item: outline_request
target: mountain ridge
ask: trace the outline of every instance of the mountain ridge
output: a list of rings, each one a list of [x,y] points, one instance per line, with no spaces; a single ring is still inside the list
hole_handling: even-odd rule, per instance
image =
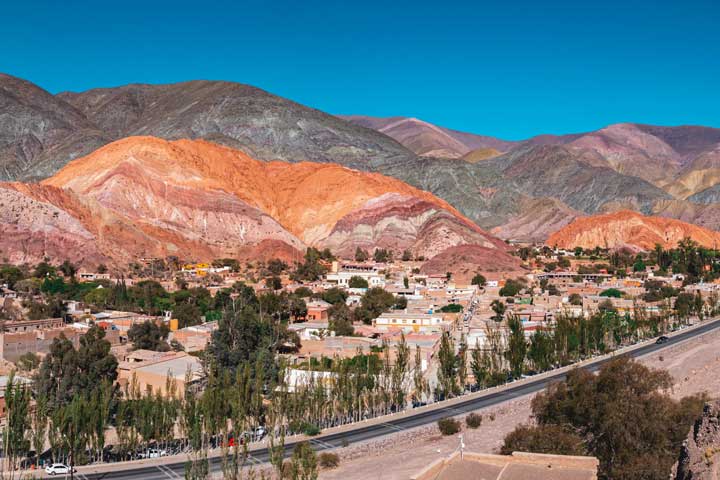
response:
[[[336,163],[355,169],[394,177],[446,200],[485,230],[510,225],[500,231],[508,238],[526,237],[533,219],[523,214],[520,206],[535,199],[532,208],[541,217],[562,223],[556,201],[583,215],[629,208],[649,214],[660,210],[672,201],[681,202],[663,210],[663,216],[682,215],[684,219],[699,218],[707,225],[715,225],[715,212],[698,204],[715,204],[720,168],[718,158],[720,129],[696,126],[666,127],[627,123],[611,125],[597,131],[564,135],[540,135],[517,143],[451,130],[415,119],[396,117],[383,120],[385,125],[396,124],[407,134],[405,147],[391,136],[246,85],[219,81],[195,81],[163,85],[137,84],[52,95],[26,81],[7,76],[0,77],[0,103],[13,119],[0,124],[0,180],[35,180],[49,177],[74,158],[82,157],[113,141],[133,135],[149,135],[170,140],[203,139],[240,150],[259,160],[274,161]],[[423,127],[420,135],[407,131],[408,125]],[[411,150],[414,144],[422,147],[422,156]],[[48,126],[41,132],[35,131],[38,124]],[[33,101],[20,101],[24,94]],[[437,133],[441,143],[433,143]]]
[[[326,247],[348,257],[358,248],[382,247],[400,251],[407,249],[430,259],[451,247],[478,246],[493,251],[498,260],[518,266],[505,243],[482,230],[445,201],[391,177],[355,170],[332,163],[260,161],[231,148],[203,140],[165,140],[152,137],[129,137],[104,146],[89,155],[70,162],[60,172],[38,184],[0,183],[0,193],[6,200],[0,206],[0,224],[13,234],[11,242],[0,242],[0,250],[16,261],[75,254],[83,262],[108,258],[122,264],[136,257],[178,255],[205,260],[222,257],[242,257],[244,253],[272,255],[277,251],[301,252],[306,246]],[[34,224],[48,227],[39,231]],[[22,247],[35,241],[31,249]]]
[[[550,245],[571,249],[577,247],[591,249],[597,246],[613,249],[626,248],[638,251],[648,251],[653,249],[655,245],[659,244],[665,248],[675,248],[679,241],[688,237],[695,241],[702,246],[716,248],[720,245],[720,233],[712,230],[669,218],[645,216],[635,212],[626,210],[605,214],[576,218],[571,223],[550,235],[546,243]]]

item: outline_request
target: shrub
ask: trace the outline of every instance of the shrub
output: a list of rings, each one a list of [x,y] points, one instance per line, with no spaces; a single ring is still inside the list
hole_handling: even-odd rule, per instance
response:
[[[503,446],[501,448],[501,454],[508,455],[515,451],[567,455],[587,455],[583,439],[572,431],[563,426],[551,425],[520,425],[505,437]]]
[[[480,427],[482,423],[483,418],[482,415],[480,415],[475,413],[471,413],[465,418],[466,426],[469,428],[475,429]]]
[[[440,431],[443,435],[451,435],[455,434],[459,432],[461,428],[460,422],[450,417],[446,417],[438,420],[438,427]]]
[[[348,284],[349,288],[368,288],[368,284],[367,280],[362,277],[358,276],[352,276],[349,281]]]
[[[328,452],[323,452],[318,457],[319,465],[323,468],[335,468],[339,466],[340,460],[339,456],[337,454]]]
[[[320,429],[317,425],[311,424],[309,423],[305,425],[303,429],[303,433],[308,436],[315,436],[319,434],[321,430]]]
[[[523,279],[507,279],[504,287],[499,290],[499,295],[505,297],[512,297],[516,295],[525,287],[525,283]]]
[[[607,297],[620,298],[622,297],[622,292],[619,290],[615,288],[608,288],[600,293],[599,296]]]
[[[458,313],[463,311],[463,306],[458,304],[452,303],[440,307],[440,311],[444,313]]]

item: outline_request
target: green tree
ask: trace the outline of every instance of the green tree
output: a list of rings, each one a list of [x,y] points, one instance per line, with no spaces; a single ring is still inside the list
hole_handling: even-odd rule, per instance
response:
[[[369,256],[368,252],[365,250],[359,247],[357,247],[355,253],[355,260],[359,262],[364,262],[368,260]]]
[[[394,296],[380,287],[374,287],[367,290],[361,299],[361,305],[355,309],[356,318],[368,324],[374,319],[384,312],[388,311],[395,305],[396,301]]]
[[[198,306],[190,302],[184,302],[175,306],[172,311],[173,318],[177,319],[179,328],[184,328],[190,326],[201,324],[201,312]]]
[[[0,283],[6,283],[10,289],[15,289],[16,283],[19,282],[25,278],[25,275],[21,269],[16,266],[10,265],[0,265]]]
[[[570,428],[558,425],[546,425],[521,425],[505,437],[503,445],[500,450],[501,454],[509,455],[516,451],[549,454],[584,456],[588,454],[583,438],[578,435]]]
[[[438,352],[438,369],[437,374],[438,384],[436,388],[436,396],[440,399],[450,398],[460,393],[460,389],[458,383],[458,360],[455,354],[455,344],[453,339],[449,333],[446,332],[442,334],[440,346]]]
[[[348,297],[348,293],[345,291],[337,287],[332,287],[325,290],[321,295],[321,297],[324,301],[333,305],[337,303],[345,303]]]
[[[477,273],[472,279],[470,284],[475,285],[482,287],[486,285],[487,281],[485,277],[481,274]]]
[[[297,265],[296,271],[291,276],[292,279],[303,281],[316,281],[327,272],[327,268],[321,263],[321,260],[328,260],[332,259],[332,255],[329,251],[325,252],[321,252],[315,248],[309,247],[306,251],[303,263]],[[328,256],[331,258],[322,258]]]
[[[31,445],[36,453],[35,460],[35,467],[38,468],[39,456],[38,452],[44,451],[48,424],[48,417],[49,413],[48,408],[47,399],[43,397],[37,397],[35,403],[35,408],[31,410],[30,423],[31,421]]]
[[[440,308],[440,311],[446,313],[458,313],[463,311],[463,309],[462,305],[454,303],[450,303]]]
[[[480,348],[479,341],[477,341],[475,347],[471,353],[471,360],[470,365],[471,371],[475,380],[475,384],[480,388],[484,388],[488,385],[491,372],[489,361],[489,357],[482,352],[484,351]]]
[[[530,448],[549,453],[566,453],[577,450],[568,447],[577,444],[577,438],[572,436],[572,432],[583,441],[583,450],[600,460],[599,478],[621,480],[638,479],[665,479],[691,426],[701,411],[704,403],[704,397],[687,397],[677,402],[668,395],[673,381],[667,372],[651,369],[626,357],[619,357],[602,366],[598,375],[581,369],[570,370],[566,381],[550,385],[545,392],[535,397],[532,403],[533,416],[541,430],[522,425],[506,438],[504,452],[519,448]]]
[[[62,272],[65,277],[70,278],[74,278],[77,272],[77,267],[69,261],[67,260],[66,260],[60,265],[59,270]]]
[[[277,276],[270,276],[272,277],[267,277],[265,280],[266,288],[273,290],[280,290],[282,287],[282,283],[281,279]]]
[[[582,297],[580,294],[576,293],[572,293],[568,298],[568,303],[572,304],[570,305],[581,306],[582,304]]]
[[[368,288],[368,284],[367,280],[362,277],[358,276],[352,276],[349,280],[348,284],[349,288]]]
[[[10,373],[4,393],[5,407],[7,411],[5,425],[2,432],[4,450],[3,454],[8,461],[11,472],[14,472],[18,467],[17,461],[26,456],[30,446],[30,427],[29,418],[30,392],[26,385],[16,380],[14,372]]]
[[[517,295],[525,286],[524,282],[519,280],[511,279],[507,279],[504,286],[500,289],[499,294],[501,296],[508,297],[512,297]]]
[[[273,324],[268,317],[261,316],[256,307],[246,306],[241,309],[225,311],[218,323],[218,328],[214,331],[209,344],[206,349],[204,360],[209,371],[217,375],[226,370],[234,374],[246,367],[250,368],[254,374],[262,373],[267,379],[274,378],[278,371],[278,366],[275,359],[279,346],[291,341],[295,341],[283,325]]]
[[[500,300],[497,299],[492,301],[491,308],[495,314],[492,318],[497,322],[502,322],[506,311],[506,305]]]
[[[415,353],[413,375],[413,384],[414,388],[413,395],[413,400],[418,403],[421,402],[428,389],[428,383],[423,374],[422,365],[422,354],[420,346],[418,345]]]
[[[40,364],[40,359],[34,352],[28,352],[22,355],[18,360],[17,364],[19,369],[24,372],[29,372],[37,368]]]
[[[643,272],[645,271],[647,267],[642,255],[638,254],[633,265],[633,271],[636,272]]]
[[[278,258],[274,258],[269,260],[267,264],[267,268],[273,275],[277,276],[279,275],[288,268],[288,264]]]
[[[339,302],[328,308],[329,324],[330,330],[334,331],[337,336],[353,336],[354,330],[352,323],[352,313],[347,305],[343,302]]]
[[[316,480],[318,477],[318,471],[317,458],[315,452],[308,442],[298,442],[294,448],[289,465],[289,475],[292,480]]]
[[[153,321],[148,320],[142,323],[132,325],[128,332],[128,339],[133,345],[133,349],[143,349],[163,352],[171,349],[167,341],[169,331],[168,327],[163,323],[159,325]]]
[[[515,314],[508,317],[509,336],[508,341],[508,347],[506,351],[506,357],[510,365],[513,377],[518,378],[523,374],[525,359],[527,351],[527,345],[521,320]]]
[[[527,358],[532,364],[534,369],[539,372],[543,372],[551,369],[555,361],[555,349],[554,340],[551,333],[541,330],[536,330],[531,339],[527,354]]]
[[[599,295],[603,297],[621,298],[623,293],[619,290],[615,288],[609,288],[607,289],[602,291]]]
[[[377,248],[374,252],[373,257],[374,261],[380,263],[384,263],[391,262],[393,257],[392,252],[386,249]]]
[[[33,275],[34,277],[42,279],[51,276],[55,276],[56,272],[55,267],[44,261],[38,264],[35,268]]]
[[[80,340],[80,347],[76,350],[71,342],[63,335],[53,340],[49,352],[43,360],[34,384],[36,398],[43,397],[48,400],[48,408],[53,412],[68,404],[75,398],[84,393],[89,392],[106,381],[114,382],[117,376],[117,361],[110,351],[110,343],[104,339],[105,333],[100,327],[92,326]]]

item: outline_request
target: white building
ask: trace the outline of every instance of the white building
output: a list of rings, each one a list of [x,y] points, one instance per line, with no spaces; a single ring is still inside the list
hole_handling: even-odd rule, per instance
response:
[[[326,337],[335,336],[335,332],[330,330],[328,322],[302,322],[288,325],[288,330],[297,333],[301,340],[320,340]]]
[[[385,287],[385,278],[384,276],[372,271],[339,271],[334,273],[328,273],[326,277],[327,282],[331,283],[343,288],[349,288],[349,282],[352,277],[360,277],[367,281],[369,288],[378,287]]]
[[[376,328],[383,330],[400,329],[406,332],[440,333],[450,328],[450,322],[445,321],[441,316],[429,313],[409,313],[406,311],[399,311],[395,312],[385,312],[375,319],[373,323]]]

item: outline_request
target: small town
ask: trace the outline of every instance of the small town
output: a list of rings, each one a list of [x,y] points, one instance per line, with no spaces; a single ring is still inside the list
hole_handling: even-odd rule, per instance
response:
[[[720,480],[720,361],[720,2],[457,1],[169,1],[6,0],[0,17],[0,480]]]
[[[315,436],[328,429],[421,407],[524,379],[645,341],[666,342],[668,334],[717,315],[720,310],[720,254],[686,239],[674,249],[639,254],[526,245],[515,249],[527,273],[513,278],[474,276],[467,282],[456,282],[451,275],[423,275],[423,262],[408,252],[357,249],[353,259],[337,259],[330,250],[308,249],[302,261],[292,265],[278,259],[252,264],[223,258],[209,263],[184,263],[175,258],[143,258],[121,275],[100,264],[91,272],[71,264],[3,265],[0,269],[0,302],[2,367],[0,413],[5,424],[19,407],[23,415],[12,428],[4,464],[5,470],[42,468],[50,457],[77,465],[153,458],[190,452],[197,463],[213,454],[252,467],[245,454],[232,448],[258,444],[274,446],[296,435]],[[66,420],[74,414],[86,417],[82,433]],[[450,433],[458,430],[450,416],[440,421]],[[24,395],[29,384],[35,396]]]

